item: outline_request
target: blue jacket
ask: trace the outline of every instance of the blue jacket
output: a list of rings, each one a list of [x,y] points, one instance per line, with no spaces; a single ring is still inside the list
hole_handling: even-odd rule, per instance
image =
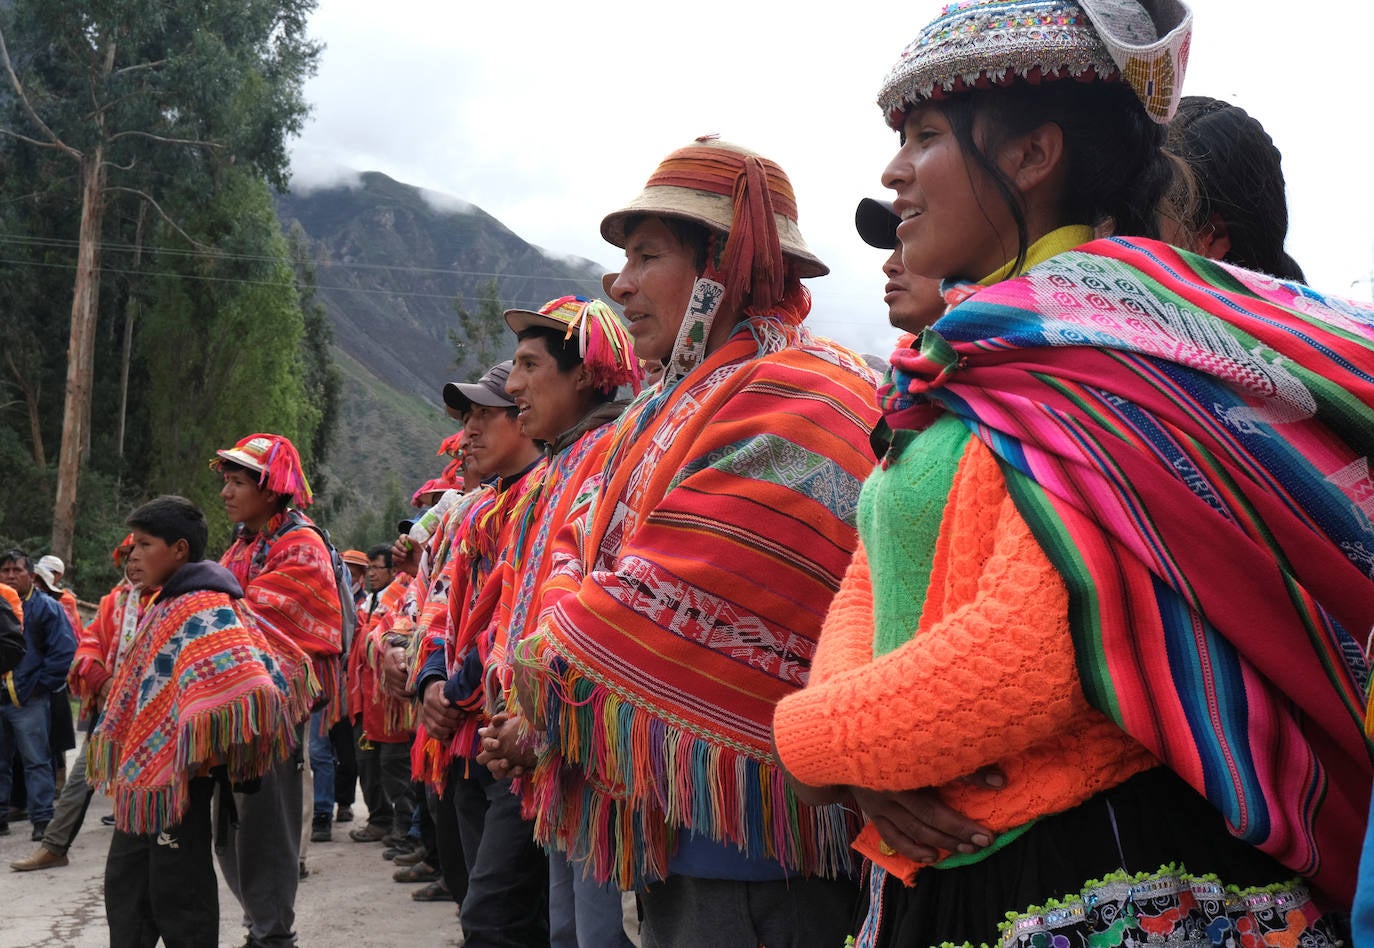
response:
[[[35,695],[52,693],[65,687],[67,674],[76,648],[76,636],[61,606],[53,599],[34,588],[23,602],[23,626],[26,649],[24,657],[14,671],[14,688],[20,705],[24,705]]]

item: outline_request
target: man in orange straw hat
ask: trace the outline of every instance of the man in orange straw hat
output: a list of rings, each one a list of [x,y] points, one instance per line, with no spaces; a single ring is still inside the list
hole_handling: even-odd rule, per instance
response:
[[[221,494],[229,518],[236,523],[234,541],[221,560],[244,588],[244,601],[270,633],[285,638],[307,656],[321,688],[320,713],[311,717],[311,727],[328,730],[341,715],[343,702],[340,660],[343,644],[343,611],[329,548],[311,520],[301,511],[314,500],[297,451],[288,437],[259,432],[242,439],[230,448],[217,451],[211,467],[223,475]],[[233,794],[239,823],[215,843],[225,881],[243,906],[251,945],[294,945],[294,900],[301,869],[300,854],[303,816],[302,745],[263,776],[258,792]],[[288,661],[290,649],[283,649],[282,661]]]
[[[852,818],[836,807],[805,807],[791,793],[771,746],[772,707],[805,682],[824,615],[856,543],[854,520],[860,485],[874,464],[868,436],[877,417],[873,374],[858,356],[804,329],[810,299],[800,280],[828,272],[801,237],[792,185],[778,164],[737,146],[704,138],[667,156],[638,197],[602,220],[602,236],[625,251],[625,267],[604,284],[624,311],[637,356],[666,366],[657,387],[626,411],[611,433],[599,491],[544,588],[542,615],[517,650],[517,679],[532,677],[524,714],[543,725],[532,794],[540,836],[597,879],[640,891],[645,944],[685,944],[709,930],[716,945],[822,944],[842,942],[856,890],[848,878]]]

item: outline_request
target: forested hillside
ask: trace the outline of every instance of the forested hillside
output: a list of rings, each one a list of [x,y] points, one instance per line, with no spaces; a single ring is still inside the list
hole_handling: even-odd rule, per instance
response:
[[[132,507],[161,492],[183,493],[204,507],[211,522],[211,553],[221,550],[229,532],[207,462],[214,450],[259,429],[285,433],[297,443],[320,499],[318,516],[346,544],[387,540],[417,483],[439,470],[434,448],[455,427],[438,406],[444,381],[478,371],[508,343],[498,314],[506,304],[536,305],[555,294],[599,291],[598,266],[548,257],[476,207],[419,191],[378,174],[362,174],[354,186],[291,194],[285,145],[308,113],[300,83],[313,71],[319,48],[303,34],[312,0],[17,0],[0,7],[0,91],[0,360],[0,544],[62,555],[79,594],[94,599],[115,579],[109,554]]]

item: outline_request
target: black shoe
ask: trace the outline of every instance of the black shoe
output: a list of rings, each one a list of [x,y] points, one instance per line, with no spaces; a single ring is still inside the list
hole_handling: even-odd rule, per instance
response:
[[[6,836],[10,834],[10,828],[7,820],[0,820],[0,836]]]
[[[351,805],[343,804],[339,804],[335,818],[335,822],[343,823],[352,821],[354,817]]]
[[[113,814],[108,814],[101,817],[100,820],[101,824],[106,826],[113,827],[115,824],[115,818]]]
[[[50,821],[42,821],[33,823],[33,828],[31,836],[31,840],[35,842],[41,842],[44,836],[46,829]]]
[[[385,849],[383,853],[383,858],[388,861],[393,860],[396,856],[408,854],[414,852],[419,845],[419,841],[406,838],[401,842],[394,846]]]
[[[312,820],[312,830],[310,838],[311,842],[323,842],[332,840],[332,823],[330,815],[315,815]]]

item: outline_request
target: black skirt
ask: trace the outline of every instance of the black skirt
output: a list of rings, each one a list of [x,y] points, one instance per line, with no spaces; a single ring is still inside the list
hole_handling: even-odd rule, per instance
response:
[[[1021,912],[1083,890],[1085,883],[1120,872],[1143,873],[1174,865],[1194,876],[1213,874],[1224,883],[1242,888],[1292,882],[1295,874],[1268,855],[1231,835],[1221,815],[1171,770],[1162,767],[1146,771],[1068,811],[1044,818],[1012,843],[981,861],[961,868],[920,870],[912,888],[888,877],[880,897],[881,917],[876,943],[880,948],[998,943],[998,926],[1009,912]],[[865,911],[873,905],[870,891],[860,902]]]

